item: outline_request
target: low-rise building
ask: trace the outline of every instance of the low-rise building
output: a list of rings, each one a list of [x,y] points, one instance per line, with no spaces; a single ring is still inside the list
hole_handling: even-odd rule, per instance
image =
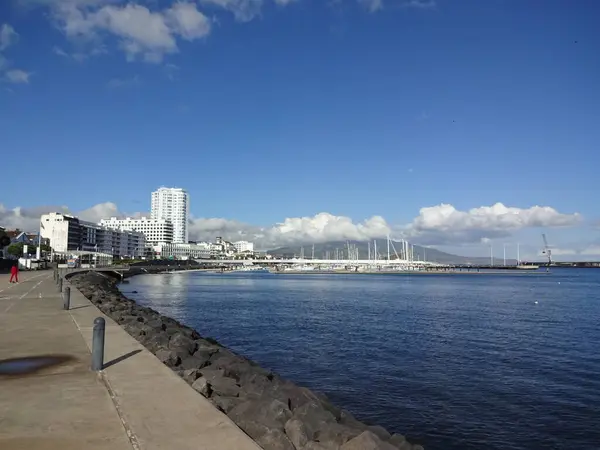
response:
[[[153,247],[157,256],[162,259],[166,259],[170,258],[179,260],[198,259],[211,259],[211,244],[206,243],[186,244],[175,244],[172,243],[168,244],[161,244]]]

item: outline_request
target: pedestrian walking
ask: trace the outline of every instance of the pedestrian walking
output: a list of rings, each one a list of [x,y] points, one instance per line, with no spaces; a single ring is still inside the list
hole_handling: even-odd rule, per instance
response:
[[[11,267],[11,272],[10,283],[18,283],[18,264],[16,264]]]

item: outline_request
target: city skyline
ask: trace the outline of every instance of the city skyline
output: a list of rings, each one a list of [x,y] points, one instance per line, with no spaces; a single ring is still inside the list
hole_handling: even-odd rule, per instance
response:
[[[12,0],[0,3],[0,115],[2,147],[26,163],[27,182],[16,182],[16,175],[0,177],[0,225],[28,228],[33,216],[56,210],[102,218],[151,213],[147,195],[161,185],[185,187],[193,201],[189,223],[190,240],[213,236],[259,236],[255,241],[273,245],[390,234],[457,254],[487,255],[488,238],[497,246],[521,242],[524,255],[540,252],[542,231],[546,233],[557,258],[600,259],[600,215],[594,200],[600,103],[597,17],[600,3],[588,0],[572,5],[559,0],[549,0],[541,7],[528,2],[497,2],[430,0],[345,0],[337,2],[254,0],[243,2],[152,0]]]
[[[246,240],[254,243],[261,250],[334,241],[365,241],[390,237],[397,240],[406,239],[415,244],[434,247],[450,253],[467,256],[490,256],[490,245],[496,257],[501,257],[505,247],[507,258],[516,258],[519,243],[522,259],[540,259],[543,246],[540,233],[546,232],[549,236],[554,257],[558,260],[597,260],[598,249],[586,246],[580,250],[557,246],[554,239],[562,232],[580,228],[584,222],[580,214],[562,214],[550,208],[531,208],[527,210],[508,209],[502,205],[472,210],[468,212],[454,210],[449,204],[425,209],[408,225],[390,225],[381,215],[359,222],[354,222],[351,218],[321,213],[312,217],[288,218],[272,226],[258,226],[220,218],[206,219],[191,217],[189,224],[191,241],[212,242],[219,236],[230,241]],[[119,212],[116,204],[105,203],[77,213],[58,207],[57,212],[67,213],[89,222],[100,223],[113,217],[126,218],[141,218],[150,215],[145,212],[127,214]],[[0,226],[35,230],[39,223],[38,209],[18,209],[12,211],[0,208]],[[447,229],[453,223],[455,229]]]

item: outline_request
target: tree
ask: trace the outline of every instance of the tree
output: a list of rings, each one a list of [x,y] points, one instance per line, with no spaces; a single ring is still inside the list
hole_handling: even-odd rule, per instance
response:
[[[21,243],[16,243],[9,245],[7,249],[8,254],[13,255],[11,256],[19,257],[23,255],[23,244]]]
[[[12,244],[7,247],[7,253],[16,257],[20,257],[23,256],[23,250],[24,244],[20,242]],[[36,246],[32,245],[28,245],[27,252],[30,255],[34,255],[36,252]],[[44,247],[45,246],[42,246],[42,251]]]

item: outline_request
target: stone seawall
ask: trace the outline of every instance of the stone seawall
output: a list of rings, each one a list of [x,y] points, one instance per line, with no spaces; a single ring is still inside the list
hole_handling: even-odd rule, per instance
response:
[[[381,426],[370,426],[357,420],[348,412],[333,405],[325,396],[294,384],[287,380],[226,348],[211,338],[204,338],[196,331],[149,308],[138,305],[119,291],[116,280],[106,275],[94,272],[73,274],[69,279],[74,286],[105,314],[113,319],[165,364],[177,373],[196,390],[232,419],[236,424],[266,450],[422,450],[422,446],[410,444],[401,434],[392,435]]]

